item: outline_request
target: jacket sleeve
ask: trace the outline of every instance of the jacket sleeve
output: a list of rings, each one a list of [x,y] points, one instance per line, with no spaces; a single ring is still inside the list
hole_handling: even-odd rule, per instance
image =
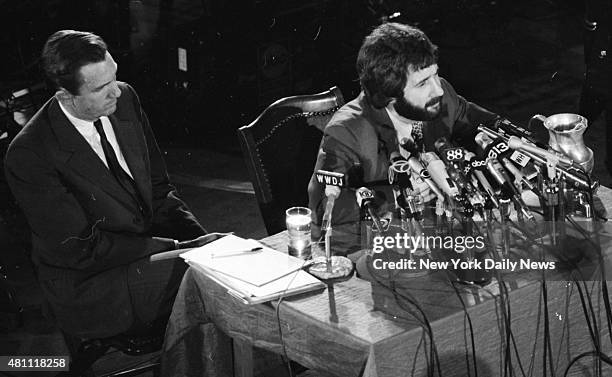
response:
[[[316,178],[316,171],[321,169],[333,172],[343,173],[347,175],[352,172],[355,167],[361,163],[359,155],[359,150],[360,146],[358,138],[345,125],[330,123],[325,130],[314,171],[310,181],[308,189],[309,195],[309,207],[313,212],[312,220],[315,224],[320,225],[324,210],[327,201],[324,193],[325,185],[318,182]],[[356,208],[355,200],[348,195],[344,189],[340,196],[336,201],[333,213],[334,223],[339,223],[347,221],[353,221]]]
[[[478,105],[468,101],[464,98],[456,93],[454,89],[448,82],[444,80],[444,90],[449,100],[449,108],[454,109],[451,113],[452,129],[451,139],[458,145],[462,146],[472,151],[476,151],[476,144],[474,138],[478,132],[477,128],[479,124],[489,122],[498,117],[496,114],[489,111]]]
[[[154,253],[174,248],[174,240],[146,236],[123,231],[113,231],[104,217],[92,219],[81,205],[70,186],[64,182],[60,174],[39,149],[27,144],[20,143],[10,147],[5,160],[5,170],[8,182],[12,191],[29,222],[33,236],[33,246],[37,251],[33,258],[38,258],[40,263],[53,267],[93,273],[126,264]]]
[[[143,129],[150,165],[152,189],[152,201],[153,217],[152,222],[154,234],[174,238],[180,240],[188,240],[206,234],[205,230],[199,223],[186,204],[179,197],[176,189],[170,182],[166,166],[146,115],[140,104],[138,97],[133,89],[128,85],[131,92],[135,107],[138,111]]]

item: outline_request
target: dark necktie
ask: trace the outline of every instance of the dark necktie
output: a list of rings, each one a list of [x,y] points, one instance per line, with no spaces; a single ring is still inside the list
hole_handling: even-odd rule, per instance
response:
[[[137,204],[139,209],[143,214],[143,201],[134,181],[121,166],[111,145],[106,137],[101,120],[99,119],[94,122],[94,126],[99,134],[101,144],[109,169],[120,185],[134,200]]]

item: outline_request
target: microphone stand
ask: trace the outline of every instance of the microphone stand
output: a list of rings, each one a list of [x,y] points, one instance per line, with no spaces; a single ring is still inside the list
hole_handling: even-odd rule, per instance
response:
[[[443,196],[439,196],[436,201],[435,211],[436,217],[436,234],[441,234],[441,230],[443,226],[443,218],[445,211],[445,205],[444,198]]]
[[[494,217],[493,212],[493,206],[491,205],[486,208],[485,215],[486,228],[489,241],[489,242],[491,246],[491,255],[495,256],[495,244],[494,231],[492,221]],[[498,206],[499,208],[499,200],[497,200]]]
[[[348,278],[352,275],[353,269],[352,261],[345,257],[339,256],[332,256],[331,249],[332,223],[331,218],[332,214],[330,210],[327,216],[324,217],[321,229],[324,233],[325,253],[324,257],[318,257],[313,259],[312,263],[308,268],[309,273],[324,281],[329,281],[345,277]],[[333,201],[335,201],[335,197],[329,197],[328,200],[332,200],[331,208],[333,206]]]
[[[509,256],[510,250],[510,229],[508,224],[510,217],[510,206],[511,200],[508,198],[502,198],[499,200],[500,208],[499,206],[500,218],[501,229],[502,245],[502,255],[505,257]]]
[[[326,229],[324,230],[325,234],[324,239],[325,247],[326,269],[328,273],[332,273],[332,265],[331,244],[331,240],[332,230],[331,221]]]
[[[424,206],[422,197],[417,194],[415,195],[409,195],[407,202],[412,214],[410,221],[412,225],[412,230],[413,234],[417,237],[424,234],[424,215],[423,217]],[[417,252],[415,249],[415,253],[411,253],[411,260],[413,254],[420,256],[425,255],[430,253],[431,251],[426,245],[424,250]]]
[[[453,236],[454,230],[453,232],[454,219],[453,212],[456,205],[456,203],[454,199],[449,197],[449,199],[447,203],[446,204],[445,211],[447,226],[448,235]]]
[[[360,219],[360,225],[361,231],[360,231],[362,243],[362,249],[366,250],[366,255],[373,255],[373,250],[370,248],[373,244],[373,234],[372,230],[374,225],[371,216],[366,212],[362,206],[359,212],[361,212]]]
[[[544,199],[546,203],[547,211],[545,220],[549,221],[549,228],[551,232],[551,240],[552,246],[557,246],[558,243],[557,238],[557,217],[563,212],[562,207],[562,202],[560,193],[561,187],[559,178],[557,176],[556,171],[559,160],[554,156],[549,156],[546,160],[547,179],[542,180],[542,191]],[[557,206],[560,210],[558,214],[556,210]]]

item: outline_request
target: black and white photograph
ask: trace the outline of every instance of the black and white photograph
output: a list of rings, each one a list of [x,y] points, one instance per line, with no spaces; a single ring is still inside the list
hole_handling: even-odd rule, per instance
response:
[[[612,309],[608,278],[612,281],[612,75],[612,2],[604,0],[199,0],[0,0],[0,376],[289,377],[520,377],[612,376]]]

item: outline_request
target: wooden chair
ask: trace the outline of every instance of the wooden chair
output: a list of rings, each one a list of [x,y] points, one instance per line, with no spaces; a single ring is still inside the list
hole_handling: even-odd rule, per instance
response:
[[[251,124],[241,127],[238,131],[238,135],[259,206],[268,234],[275,234],[285,229],[284,212],[287,208],[294,206],[307,206],[308,202],[307,186],[314,168],[323,130],[333,113],[345,103],[340,90],[335,86],[327,91],[312,95],[300,95],[281,99],[268,106]]]

